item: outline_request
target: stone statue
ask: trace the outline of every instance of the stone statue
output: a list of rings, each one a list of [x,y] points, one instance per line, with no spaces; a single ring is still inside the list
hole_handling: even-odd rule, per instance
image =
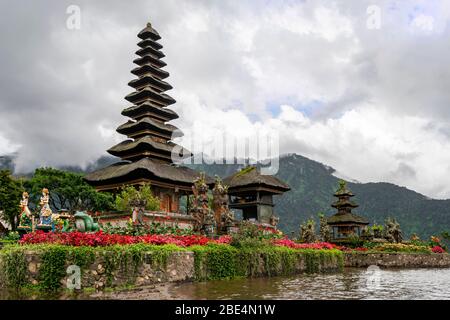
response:
[[[280,217],[273,215],[270,218],[270,225],[273,225],[271,226],[276,227],[278,225],[280,218]]]
[[[394,219],[389,218],[386,220],[385,235],[385,239],[389,242],[394,243],[401,243],[403,240],[403,236],[400,227],[399,223]]]
[[[53,214],[51,209],[49,205],[49,193],[48,189],[44,188],[42,191],[42,195],[40,199],[40,204],[41,208],[39,218],[40,216],[40,220],[37,228],[46,229],[52,228],[52,216]]]
[[[228,204],[228,186],[224,185],[220,177],[216,176],[215,186],[212,191],[213,195],[213,205],[214,215],[217,226],[219,230],[225,229],[234,225],[234,213],[229,209]]]
[[[315,224],[313,220],[309,220],[304,224],[300,226],[300,241],[304,243],[312,243],[316,241],[315,226]]]
[[[78,232],[92,232],[99,231],[100,229],[98,223],[95,223],[92,217],[85,212],[78,212],[74,215],[75,221],[75,226]]]
[[[201,173],[199,177],[194,180],[194,185],[192,186],[193,194],[193,204],[190,213],[195,220],[194,227],[193,225],[195,231],[203,231],[209,234],[213,233],[213,229],[216,227],[216,223],[214,215],[212,211],[209,206],[209,201],[207,193],[209,189],[205,179],[205,174]]]
[[[144,213],[145,208],[147,203],[146,200],[142,199],[135,199],[130,202],[130,203],[132,207],[132,220],[133,224],[138,224],[143,225],[144,223],[143,219]]]
[[[27,192],[23,192],[22,196],[22,200],[20,202],[20,206],[21,210],[18,229],[19,230],[27,232],[27,231],[31,231],[33,226],[33,218],[31,213],[28,207],[29,195]]]

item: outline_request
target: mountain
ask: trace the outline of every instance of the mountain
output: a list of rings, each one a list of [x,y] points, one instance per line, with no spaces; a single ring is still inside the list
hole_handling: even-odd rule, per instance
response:
[[[354,201],[360,206],[353,212],[368,218],[371,223],[384,224],[386,217],[395,217],[399,222],[406,236],[416,233],[423,238],[427,238],[431,235],[450,229],[450,200],[433,200],[409,189],[388,183],[364,183],[348,182],[348,185],[355,195]],[[291,190],[280,196],[275,197],[276,211],[281,218],[279,226],[285,233],[298,232],[300,223],[310,218],[317,218],[318,213],[323,212],[327,217],[335,212],[330,206],[334,200],[332,195],[337,188],[339,179],[334,175],[335,169],[297,154],[290,154],[280,157],[278,174],[276,176],[290,185]],[[235,172],[245,166],[237,164],[192,164],[188,166],[198,171],[202,171],[211,176],[217,175],[223,178]],[[89,172],[116,162],[118,158],[104,156],[84,170],[78,167],[66,167],[62,169],[78,172]],[[4,168],[13,169],[13,163],[11,158],[2,156],[0,160],[0,169]]]
[[[349,187],[355,195],[354,200],[359,206],[354,212],[368,218],[371,223],[384,224],[385,219],[389,217],[395,217],[399,222],[406,236],[416,233],[423,238],[427,238],[431,235],[450,229],[450,200],[436,200],[430,199],[412,190],[389,183],[362,183],[348,182]],[[281,218],[279,226],[285,233],[298,232],[300,223],[310,218],[317,218],[319,212],[323,212],[328,217],[336,211],[329,205],[334,201],[333,193],[337,189],[339,178],[334,176],[335,170],[330,167],[302,156],[294,154],[290,154],[281,157],[277,177],[290,185],[291,190],[280,196],[275,197],[276,211]],[[203,171],[212,176],[216,174],[222,177],[232,174],[244,166],[240,165],[222,165],[218,164],[206,165],[188,165],[199,171]]]

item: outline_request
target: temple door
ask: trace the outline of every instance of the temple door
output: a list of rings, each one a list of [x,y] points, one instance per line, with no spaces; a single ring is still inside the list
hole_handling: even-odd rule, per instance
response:
[[[170,195],[166,194],[162,194],[164,195],[161,197],[160,207],[161,211],[168,212],[170,211],[171,202],[171,198]]]

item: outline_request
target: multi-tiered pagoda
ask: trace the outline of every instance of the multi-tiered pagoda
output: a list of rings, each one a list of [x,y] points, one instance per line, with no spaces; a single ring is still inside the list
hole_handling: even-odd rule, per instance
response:
[[[332,237],[334,241],[347,240],[355,236],[357,237],[361,236],[362,229],[370,223],[365,218],[352,213],[352,210],[359,206],[350,199],[355,196],[347,187],[345,181],[341,180],[338,190],[333,195],[339,199],[330,206],[339,210],[336,214],[328,218],[327,221],[332,230]]]
[[[161,69],[167,65],[161,59],[165,56],[160,50],[164,47],[158,42],[161,38],[157,31],[149,23],[137,36],[142,40],[137,44],[140,48],[136,53],[139,57],[133,61],[138,66],[130,72],[138,77],[128,83],[135,90],[124,98],[134,105],[124,109],[121,114],[131,119],[117,128],[117,132],[125,135],[129,138],[107,150],[110,154],[121,158],[123,161],[87,175],[85,179],[99,191],[114,191],[124,185],[137,185],[150,182],[154,194],[160,197],[162,210],[174,212],[178,212],[180,196],[191,193],[192,182],[199,174],[195,171],[188,168],[175,165],[172,161],[172,151],[179,158],[191,157],[191,152],[171,142],[173,138],[182,136],[182,132],[168,122],[179,117],[176,113],[166,106],[174,104],[175,100],[164,92],[171,89],[171,85],[163,80],[170,76],[168,72]]]

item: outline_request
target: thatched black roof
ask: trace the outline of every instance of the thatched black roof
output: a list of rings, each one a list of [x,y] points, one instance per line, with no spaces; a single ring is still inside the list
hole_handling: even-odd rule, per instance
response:
[[[149,86],[147,86],[137,91],[135,91],[129,94],[125,97],[125,99],[131,102],[136,104],[142,102],[146,100],[151,99],[164,105],[170,105],[175,103],[176,102],[173,98],[168,95],[164,93],[160,93],[153,89]]]
[[[120,162],[86,175],[85,179],[94,186],[99,185],[105,185],[119,183],[125,184],[129,181],[137,179],[145,179],[186,185],[191,186],[194,180],[200,175],[198,172],[186,167],[169,164],[159,160],[146,158],[140,160],[132,163],[126,162]],[[206,176],[207,182],[209,184],[214,182],[213,178]]]
[[[135,59],[133,62],[138,65],[143,65],[147,63],[151,63],[160,68],[165,67],[167,64],[163,61],[153,55],[149,54],[148,54],[141,57]]]
[[[165,121],[176,119],[179,117],[176,112],[168,108],[164,108],[159,106],[155,104],[150,101],[147,101],[139,105],[134,105],[123,110],[122,115],[130,117],[135,119],[138,118],[142,118],[146,115],[150,114]]]
[[[151,74],[160,79],[164,79],[168,77],[169,77],[169,73],[154,66],[150,63],[146,63],[141,66],[139,66],[135,68],[130,72],[135,75],[140,76],[147,74]]]
[[[130,86],[134,88],[138,88],[143,87],[147,85],[150,85],[154,87],[158,88],[163,91],[172,89],[172,86],[168,83],[157,78],[149,74],[147,74],[140,77],[141,78],[131,80],[128,84]]]
[[[145,136],[135,140],[126,140],[110,148],[108,152],[112,155],[120,157],[125,156],[128,154],[138,154],[147,151],[155,151],[170,159],[173,148],[177,146],[177,144],[170,142],[164,143],[156,141],[149,136]],[[179,146],[183,158],[186,158],[192,156],[189,150],[188,150]]]
[[[274,176],[270,175],[262,175],[257,168],[253,166],[249,166],[234,174],[228,177],[223,180],[224,184],[229,186],[229,193],[231,194],[241,188],[248,187],[265,187],[271,189],[280,193],[282,192],[289,191],[290,189],[289,185],[288,185]]]
[[[135,52],[137,55],[142,56],[149,54],[151,54],[155,56],[156,57],[161,58],[165,57],[165,54],[160,51],[153,48],[149,46],[150,47],[142,48],[140,49]]]
[[[161,39],[161,38],[158,32],[154,29],[152,27],[151,23],[147,23],[146,27],[143,29],[138,33],[138,37],[142,39],[151,39],[156,41]]]
[[[328,224],[332,225],[335,224],[349,223],[349,224],[353,223],[354,224],[366,225],[369,224],[368,220],[365,218],[352,213],[346,213],[344,214],[338,213],[326,219]]]
[[[151,47],[157,50],[161,49],[164,47],[159,43],[150,39],[145,39],[141,41],[137,44],[142,48]]]
[[[162,133],[170,137],[172,134],[177,137],[182,136],[181,131],[176,127],[170,124],[165,124],[152,119],[148,116],[137,121],[132,121],[130,120],[123,124],[117,128],[117,132],[123,134],[128,135],[132,135],[137,132],[148,130],[154,130]]]

